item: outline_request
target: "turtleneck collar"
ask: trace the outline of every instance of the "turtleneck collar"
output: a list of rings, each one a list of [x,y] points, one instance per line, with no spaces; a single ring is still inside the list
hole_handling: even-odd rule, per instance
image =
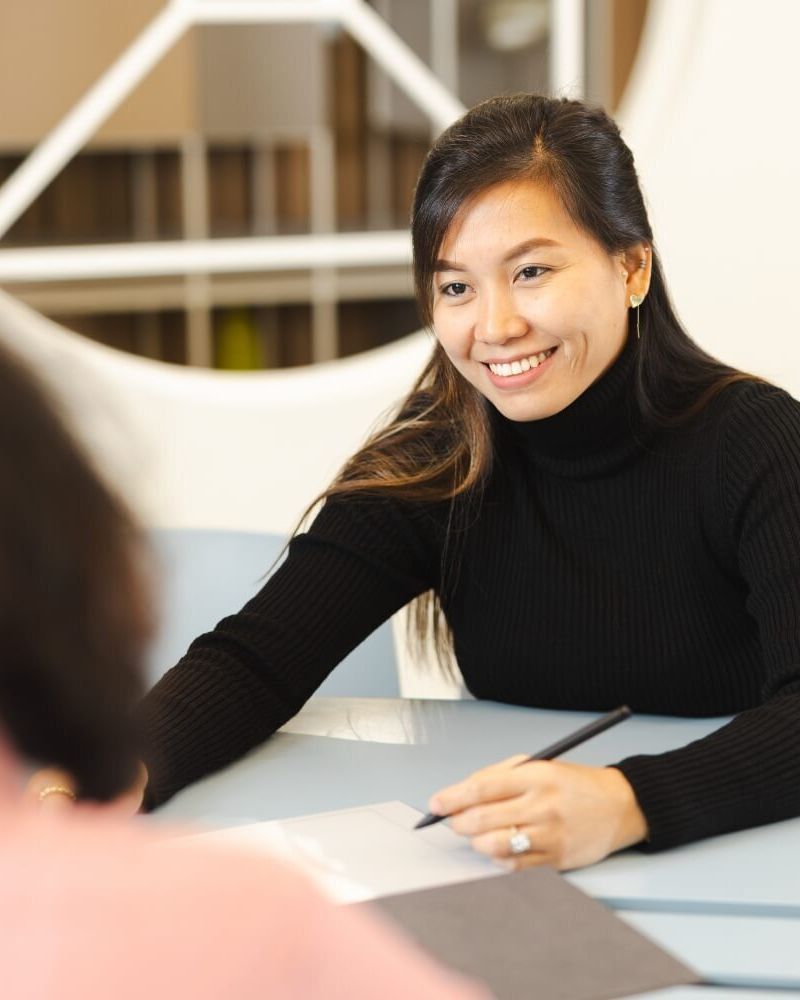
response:
[[[641,450],[645,437],[643,422],[635,402],[634,387],[636,340],[629,337],[620,354],[607,371],[591,385],[572,404],[553,416],[539,420],[526,422],[511,421],[494,411],[495,420],[504,435],[508,435],[530,460],[540,467],[559,475],[580,477],[597,475],[610,472],[624,464]]]

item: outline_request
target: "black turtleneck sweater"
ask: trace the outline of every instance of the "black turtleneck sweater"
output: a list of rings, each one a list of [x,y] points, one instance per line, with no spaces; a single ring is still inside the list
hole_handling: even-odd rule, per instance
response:
[[[631,784],[649,825],[651,850],[800,814],[800,405],[780,389],[756,382],[737,382],[720,393],[698,417],[670,433],[645,434],[632,405],[634,341],[604,376],[567,409],[545,420],[520,425],[494,414],[495,460],[480,503],[463,510],[445,547],[445,505],[421,506],[374,498],[328,501],[307,533],[293,539],[286,562],[244,609],[195,641],[179,664],[162,679],[144,703],[152,778],[146,799],[151,807],[262,741],[294,715],[334,666],[372,630],[415,596],[432,587],[440,593],[465,683],[475,697],[546,708],[602,711],[627,702],[635,712],[685,716],[736,715],[733,721],[704,739],[666,754],[633,757],[616,764]]]

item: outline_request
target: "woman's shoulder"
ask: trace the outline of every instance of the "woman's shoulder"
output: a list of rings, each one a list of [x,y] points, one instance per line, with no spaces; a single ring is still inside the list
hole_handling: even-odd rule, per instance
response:
[[[764,406],[768,407],[781,406],[793,407],[800,413],[800,402],[796,399],[786,390],[771,382],[759,377],[742,376],[731,382],[719,395],[720,404],[732,410],[757,406]]]
[[[715,474],[706,478],[721,508],[731,516],[759,496],[800,497],[800,403],[786,390],[762,380],[745,378],[729,384],[708,404],[707,411],[696,424],[695,440],[704,468],[710,461]]]
[[[711,400],[703,417],[696,426],[703,435],[711,431],[710,440],[716,439],[728,449],[747,451],[752,448],[761,448],[778,438],[800,449],[800,402],[784,389],[759,378],[741,378],[729,384]]]

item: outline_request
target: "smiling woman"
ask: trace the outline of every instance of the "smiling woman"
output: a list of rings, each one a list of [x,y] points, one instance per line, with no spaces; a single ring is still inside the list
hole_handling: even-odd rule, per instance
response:
[[[150,741],[148,803],[154,807],[184,785],[238,757],[289,719],[351,647],[401,606],[414,600],[419,636],[433,619],[442,654],[453,652],[472,695],[516,704],[601,711],[625,702],[638,712],[693,716],[736,715],[712,736],[670,753],[629,758],[599,769],[552,761],[514,767],[513,757],[436,794],[430,804],[479,850],[518,866],[547,863],[563,868],[585,865],[633,843],[651,851],[800,813],[800,405],[785,393],[713,359],[688,338],[672,309],[630,151],[607,114],[579,102],[521,95],[490,100],[470,111],[439,138],[425,161],[416,190],[412,224],[415,280],[420,313],[437,338],[432,357],[394,418],[349,461],[321,499],[325,502],[310,528],[293,539],[286,562],[245,608],[196,641],[144,703]]]

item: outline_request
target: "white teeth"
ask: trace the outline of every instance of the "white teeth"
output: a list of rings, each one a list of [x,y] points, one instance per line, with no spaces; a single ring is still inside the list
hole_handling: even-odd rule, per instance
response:
[[[554,352],[555,348],[553,348],[527,358],[520,359],[510,363],[490,364],[488,366],[493,374],[506,377],[523,373],[536,368],[550,356]]]

